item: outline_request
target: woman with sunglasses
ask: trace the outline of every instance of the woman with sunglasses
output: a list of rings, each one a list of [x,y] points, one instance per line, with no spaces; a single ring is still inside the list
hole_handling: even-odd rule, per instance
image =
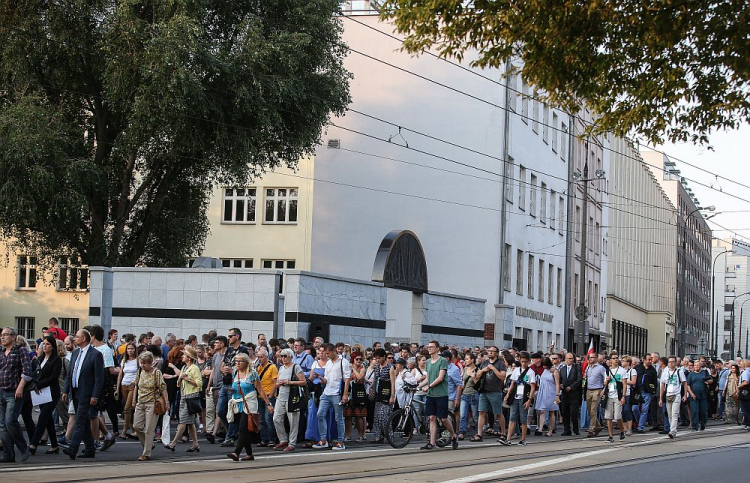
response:
[[[372,431],[375,438],[372,443],[381,444],[384,442],[384,437],[386,429],[386,425],[391,413],[392,407],[394,403],[395,390],[395,381],[396,373],[394,368],[392,362],[387,360],[386,350],[379,348],[374,351],[373,363],[370,372],[372,380],[370,380],[371,388],[369,393],[375,400],[374,417]]]
[[[361,352],[352,352],[351,379],[351,384],[352,388],[349,392],[351,395],[350,401],[344,410],[345,424],[345,441],[351,441],[352,420],[354,420],[358,432],[357,442],[362,442],[366,441],[365,432],[366,418],[367,414],[366,397],[367,391],[366,368],[363,362],[363,356]],[[358,397],[362,392],[365,396],[364,400]]]
[[[278,377],[275,384],[278,392],[274,409],[273,420],[279,442],[273,450],[289,452],[294,451],[297,441],[301,410],[297,408],[291,407],[290,403],[295,395],[293,391],[299,391],[299,387],[307,386],[304,373],[301,367],[293,362],[294,352],[289,347],[280,351],[277,356],[281,362]],[[288,434],[285,426],[285,416],[288,421],[290,430]]]
[[[202,379],[196,363],[197,359],[197,351],[189,346],[185,346],[182,352],[182,362],[184,365],[181,370],[171,363],[170,366],[176,374],[180,392],[179,415],[179,423],[176,434],[171,443],[163,446],[174,453],[177,444],[187,429],[193,444],[186,452],[199,452],[200,448],[197,436],[197,414],[192,414],[188,412],[188,399],[198,398],[202,384]]]

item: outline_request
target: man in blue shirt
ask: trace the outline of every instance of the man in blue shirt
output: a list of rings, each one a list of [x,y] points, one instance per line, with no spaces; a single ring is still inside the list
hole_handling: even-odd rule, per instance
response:
[[[715,365],[716,371],[719,379],[718,386],[718,415],[719,419],[723,419],[724,415],[724,402],[723,391],[725,390],[727,382],[727,378],[730,372],[728,368],[724,366],[723,362],[720,360],[716,360]]]
[[[314,362],[314,358],[309,354],[305,350],[305,341],[301,338],[295,340],[293,346],[294,355],[293,360],[293,364],[298,364],[303,371],[306,378],[308,377],[311,369]]]
[[[446,376],[448,384],[448,404],[449,412],[453,414],[459,407],[463,388],[463,384],[460,370],[456,364],[458,360],[458,353],[456,349],[450,349],[442,352],[442,356],[448,361],[448,367]]]

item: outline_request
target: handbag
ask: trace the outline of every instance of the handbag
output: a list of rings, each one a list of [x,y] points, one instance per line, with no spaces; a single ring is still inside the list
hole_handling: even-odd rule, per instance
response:
[[[390,400],[392,392],[391,391],[391,384],[390,380],[383,380],[377,379],[377,387],[375,401],[387,404],[391,401]]]
[[[308,403],[308,394],[306,390],[306,386],[295,386],[290,389],[287,411],[290,412],[299,412],[305,409]],[[294,370],[299,366],[295,366],[293,369],[291,379],[296,381],[296,375],[300,374]],[[293,391],[296,387],[297,391]]]
[[[200,403],[200,399],[201,398],[197,397],[198,393],[193,393],[197,396],[189,397],[184,397],[186,407],[189,415],[194,415],[199,414],[203,411]]]
[[[166,404],[163,397],[160,392],[157,386],[156,369],[153,372],[153,383],[155,392],[154,415],[159,416],[166,414]]]
[[[741,401],[746,401],[750,400],[750,385],[738,389],[738,399]]]

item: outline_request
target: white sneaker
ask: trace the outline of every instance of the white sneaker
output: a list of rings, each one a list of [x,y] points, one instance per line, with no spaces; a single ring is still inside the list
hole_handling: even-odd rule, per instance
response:
[[[340,442],[338,442],[331,447],[331,449],[335,451],[338,450],[344,450],[346,449],[344,444]]]

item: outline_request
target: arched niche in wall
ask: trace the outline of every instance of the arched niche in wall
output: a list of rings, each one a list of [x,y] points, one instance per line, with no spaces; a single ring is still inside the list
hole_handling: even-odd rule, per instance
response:
[[[383,283],[385,287],[411,291],[415,293],[424,293],[428,291],[428,276],[425,255],[418,237],[412,232],[408,230],[394,230],[387,234],[382,241],[377,252],[373,269],[372,280]]]

